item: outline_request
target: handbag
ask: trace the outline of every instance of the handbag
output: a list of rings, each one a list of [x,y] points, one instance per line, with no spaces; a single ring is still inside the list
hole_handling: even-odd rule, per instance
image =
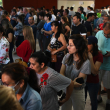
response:
[[[51,62],[57,62],[57,55],[56,54],[54,55],[51,54]],[[55,48],[50,51],[52,52],[56,50],[56,49]]]
[[[15,62],[15,63],[19,63],[26,67],[27,69],[28,66],[26,62],[22,60],[24,59],[21,58],[20,59],[16,59]]]

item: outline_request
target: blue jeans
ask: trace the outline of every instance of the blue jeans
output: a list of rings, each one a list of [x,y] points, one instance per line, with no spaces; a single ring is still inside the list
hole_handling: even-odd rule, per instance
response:
[[[87,90],[89,93],[90,98],[91,102],[91,105],[92,109],[90,110],[97,110],[97,98],[99,87],[99,83],[86,83],[85,92],[85,100],[87,97]]]

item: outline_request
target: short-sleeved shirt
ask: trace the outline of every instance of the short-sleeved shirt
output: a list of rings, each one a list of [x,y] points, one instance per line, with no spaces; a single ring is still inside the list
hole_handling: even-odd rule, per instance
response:
[[[103,27],[104,23],[102,23],[99,25],[99,29],[102,30],[103,30]]]
[[[32,27],[34,36],[35,42],[36,40],[36,38],[37,26],[35,25],[30,26]]]
[[[76,63],[74,60],[73,63],[70,65],[69,65],[66,63],[70,55],[68,52],[64,57],[62,63],[63,64],[66,66],[65,75],[67,77],[73,80],[78,77],[80,73],[86,74],[87,75],[91,74],[91,70],[90,61],[87,59],[83,64],[79,70],[76,68]],[[84,83],[85,82],[81,87],[77,88],[74,89],[83,89],[85,87],[86,79],[85,77]]]
[[[22,30],[23,28],[23,24],[19,22],[18,23],[15,27],[16,28],[15,35],[18,36],[23,36]]]
[[[5,64],[9,63],[10,59],[9,58],[9,44],[8,40],[4,37],[2,37],[0,41],[0,64]]]
[[[103,24],[103,19],[105,18],[101,17],[97,20],[96,27],[100,25],[102,22]]]
[[[103,30],[99,31],[98,31],[95,37],[98,39],[98,49],[103,52],[101,53],[104,55],[108,52],[106,51],[110,52],[110,38],[106,38],[104,35]],[[108,57],[103,56],[103,63],[101,65],[100,69],[102,70],[106,70],[110,71],[110,56]]]
[[[29,25],[28,20],[28,18],[31,16],[28,12],[25,17],[24,22],[25,25]]]
[[[84,14],[81,14],[81,17],[84,21],[85,19]]]
[[[12,18],[13,18],[17,19],[18,15],[16,14],[17,15],[12,15],[11,19],[11,21],[10,21],[12,26],[14,27],[18,24],[17,23],[14,19],[13,21]]]
[[[42,39],[43,34],[41,34],[41,30],[43,27],[45,23],[45,20],[41,20],[37,25],[37,33],[36,37],[39,39]]]
[[[85,24],[84,24],[87,30],[88,33],[89,31],[92,36],[92,27],[91,22],[87,21],[86,20]]]
[[[73,17],[75,14],[75,12],[73,11],[69,11],[69,15],[71,15]]]
[[[48,23],[46,22],[43,27],[44,30],[46,31],[50,31],[51,29],[51,22]],[[51,38],[53,36],[51,35],[50,35]],[[45,36],[48,38],[49,36]]]
[[[91,74],[87,76],[87,82],[90,83],[99,83],[99,78],[98,74],[96,75],[95,75],[91,73]],[[98,62],[96,61],[103,63],[103,55],[99,52],[98,51],[98,55],[94,56],[93,59],[94,63]]]
[[[40,95],[41,95],[42,100],[43,110],[59,110],[59,108],[57,96],[57,92],[66,88],[70,85],[71,81],[72,80],[62,75],[49,67],[48,67],[44,73],[39,76],[39,74],[36,75],[38,75],[39,83],[41,87]]]
[[[13,34],[12,42],[10,42],[10,44],[14,44],[14,33],[13,29],[9,28],[6,32],[5,36],[7,37],[5,38],[8,38],[8,34],[11,33]]]
[[[22,96],[19,101],[24,110],[42,110],[42,103],[41,98],[39,93],[29,86],[29,84],[27,84],[26,90],[24,92]]]
[[[77,25],[79,26],[72,26],[72,31],[71,35],[76,34],[86,34],[87,32],[86,27],[82,24]]]

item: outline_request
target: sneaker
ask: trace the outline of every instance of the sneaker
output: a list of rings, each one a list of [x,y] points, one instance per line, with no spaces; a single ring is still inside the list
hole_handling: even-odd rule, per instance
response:
[[[102,98],[99,100],[97,100],[98,104],[102,102]]]
[[[107,93],[105,90],[103,90],[102,89],[101,94]]]

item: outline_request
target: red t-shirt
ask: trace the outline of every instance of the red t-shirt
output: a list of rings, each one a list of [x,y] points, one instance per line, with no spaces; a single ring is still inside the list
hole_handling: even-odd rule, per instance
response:
[[[85,82],[92,83],[99,83],[99,78],[98,73],[95,77],[91,72],[91,74],[87,76],[87,81]],[[99,52],[98,51],[98,55],[93,57],[93,58],[94,63],[98,62],[96,61],[103,63],[103,55]]]
[[[103,30],[103,27],[104,23],[101,23],[99,26],[100,30]]]
[[[24,60],[22,61],[28,62],[29,59],[32,53],[32,50],[30,46],[30,42],[28,40],[24,40],[17,48],[16,51],[18,56],[22,58]]]

